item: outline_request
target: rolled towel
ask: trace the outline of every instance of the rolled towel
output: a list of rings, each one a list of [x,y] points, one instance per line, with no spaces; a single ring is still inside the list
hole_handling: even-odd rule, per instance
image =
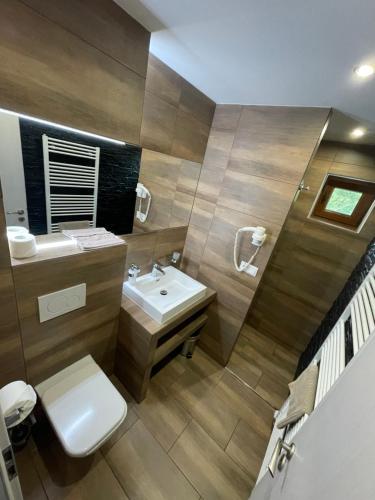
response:
[[[31,413],[36,403],[37,397],[35,392],[31,385],[27,385],[24,381],[15,381],[3,387],[0,391],[0,405],[5,419],[9,428],[19,424],[21,422]]]
[[[11,257],[17,259],[21,259],[31,257],[37,254],[37,250],[35,238],[32,234],[24,233],[14,233],[8,237],[9,248]]]
[[[8,237],[15,234],[28,234],[29,232],[30,231],[26,228],[22,226],[8,226],[6,227],[7,231],[7,235]]]

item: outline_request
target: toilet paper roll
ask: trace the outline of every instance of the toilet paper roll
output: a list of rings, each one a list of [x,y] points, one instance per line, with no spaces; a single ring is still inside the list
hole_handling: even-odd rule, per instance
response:
[[[32,386],[28,385],[23,381],[15,381],[3,387],[0,391],[0,404],[4,417],[6,420],[8,428],[14,427],[24,420],[31,412],[36,404],[37,396]]]
[[[31,234],[16,233],[8,237],[11,258],[20,259],[34,256],[37,252],[35,237]]]
[[[28,234],[29,232],[30,231],[26,228],[22,226],[7,226],[7,233],[8,239],[11,235],[18,234]]]

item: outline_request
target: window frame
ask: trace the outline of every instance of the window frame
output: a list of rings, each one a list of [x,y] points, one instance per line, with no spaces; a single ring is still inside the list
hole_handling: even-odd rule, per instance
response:
[[[371,181],[328,173],[325,177],[311,209],[308,217],[312,219],[352,231],[359,232],[362,228],[368,217],[375,205],[375,183]],[[330,199],[332,193],[335,188],[339,188],[362,193],[361,197],[357,203],[351,215],[342,214],[338,212],[327,210],[326,207]]]

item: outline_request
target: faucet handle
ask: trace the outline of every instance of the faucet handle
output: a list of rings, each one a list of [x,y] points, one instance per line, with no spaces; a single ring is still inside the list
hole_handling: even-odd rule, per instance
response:
[[[140,271],[140,267],[137,265],[133,263],[134,264],[131,264],[128,270],[128,276],[136,276],[138,275]]]
[[[181,253],[177,251],[173,251],[172,255],[170,257],[170,262],[173,264],[177,264],[180,259],[181,255]]]

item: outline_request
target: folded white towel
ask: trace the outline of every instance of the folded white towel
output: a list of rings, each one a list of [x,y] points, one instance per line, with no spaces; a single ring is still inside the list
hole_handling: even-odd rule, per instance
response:
[[[92,250],[98,248],[106,247],[116,245],[120,245],[126,243],[121,239],[111,233],[107,233],[102,235],[95,235],[87,237],[81,237],[77,238],[78,245],[80,249],[87,250]]]
[[[87,228],[79,229],[63,230],[62,233],[63,234],[69,237],[74,238],[88,236],[92,236],[102,234],[112,234],[107,231],[104,227],[99,227],[101,228]]]
[[[105,228],[88,228],[90,229],[64,230],[63,229],[62,233],[76,241],[79,248],[83,250],[93,250],[99,248],[111,246],[116,245],[120,245],[126,242],[112,233],[107,231]]]

